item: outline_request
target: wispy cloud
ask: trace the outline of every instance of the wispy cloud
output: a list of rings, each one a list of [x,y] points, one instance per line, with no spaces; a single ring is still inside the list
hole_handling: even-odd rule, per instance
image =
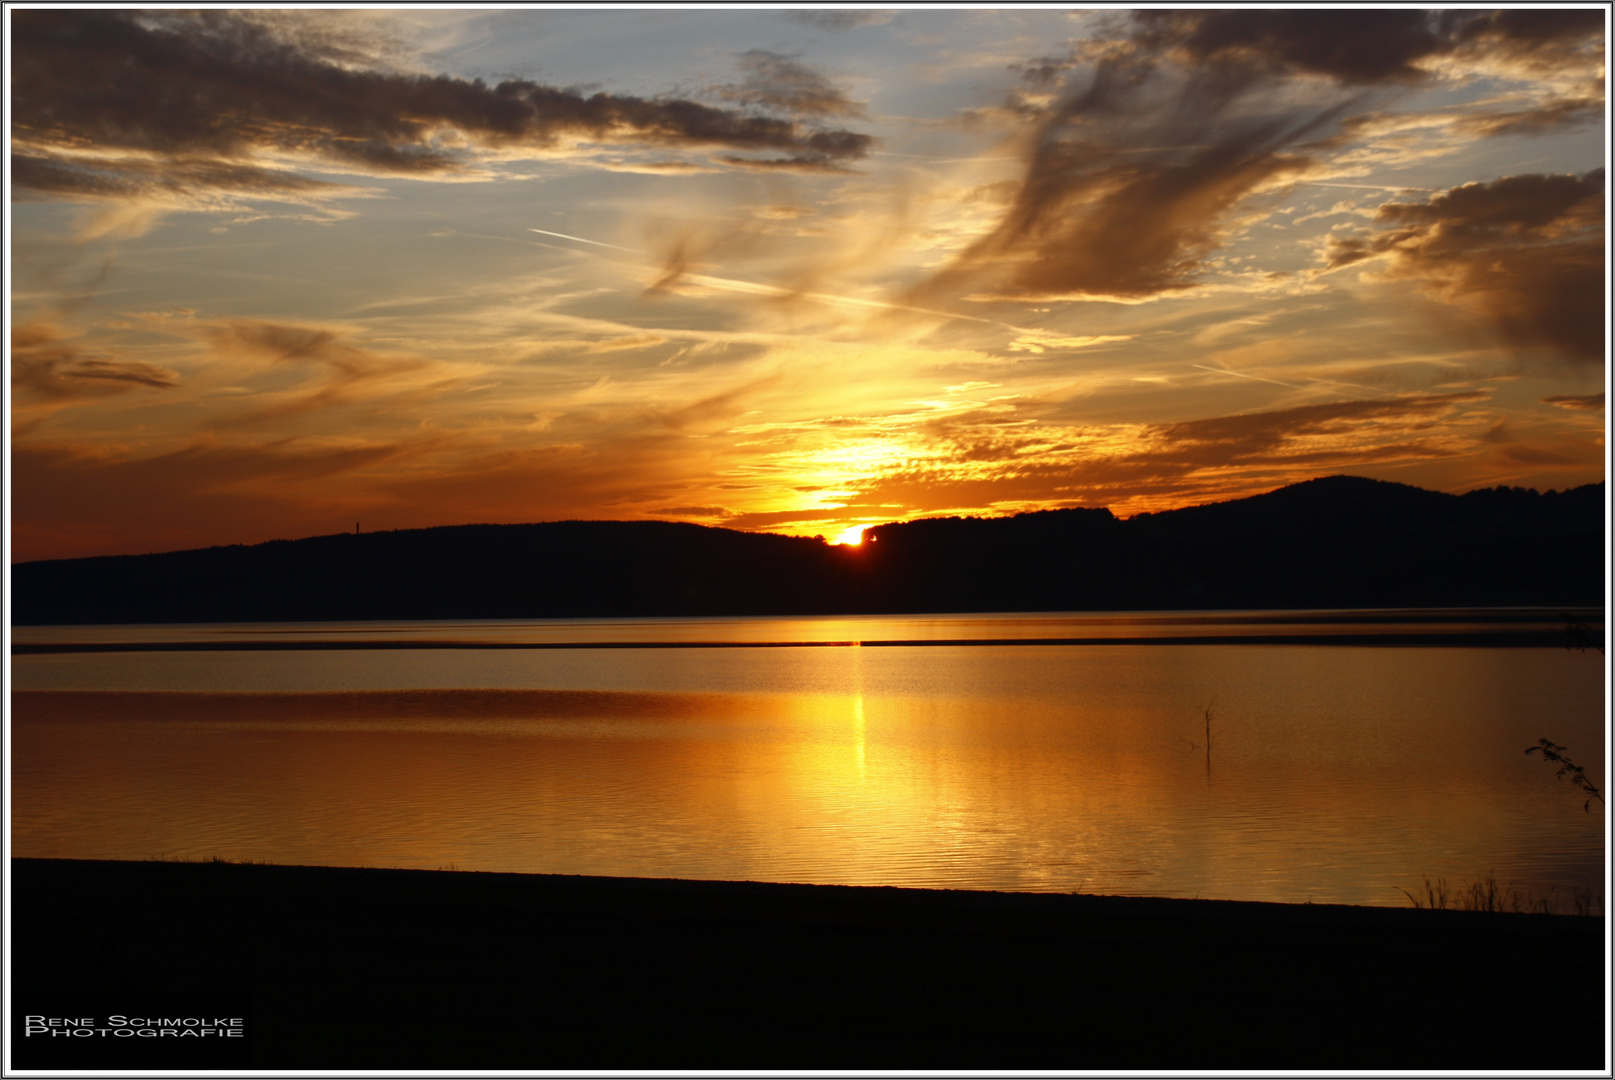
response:
[[[805,533],[918,515],[1109,504],[1122,514],[1256,492],[1328,472],[1364,473],[1436,487],[1579,483],[1602,476],[1603,178],[1599,173],[1604,12],[1590,9],[1254,9],[662,12],[31,9],[14,13],[14,352],[19,555],[108,553],[333,531],[489,521],[664,517]]]
[[[1199,499],[1253,493],[1330,472],[1462,456],[1475,450],[1483,430],[1463,412],[1487,399],[1485,391],[1466,391],[1440,395],[1413,395],[1393,400],[1336,402],[1162,424],[1087,425],[1004,423],[1008,416],[962,415],[939,422],[929,434],[929,453],[912,455],[907,465],[884,471],[851,485],[859,501],[903,504],[909,513],[1009,511],[1051,505],[1110,505],[1121,513],[1170,508],[1197,491]]]
[[[844,31],[871,25],[880,25],[891,21],[894,11],[830,9],[801,9],[780,12],[781,17],[789,21],[823,30],[834,31]]]
[[[1579,411],[1603,411],[1605,407],[1605,394],[1599,393],[1591,395],[1553,395],[1542,398],[1543,402],[1558,408]]]
[[[11,340],[12,386],[27,396],[53,403],[122,394],[141,389],[167,390],[179,385],[176,371],[142,362],[84,350],[71,335],[54,324],[36,321],[13,327]]]

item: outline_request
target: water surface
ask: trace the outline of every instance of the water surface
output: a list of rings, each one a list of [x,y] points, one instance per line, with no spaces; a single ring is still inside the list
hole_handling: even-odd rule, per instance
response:
[[[14,657],[13,842],[17,856],[234,858],[276,862],[1396,904],[1428,878],[1456,885],[1490,876],[1528,896],[1567,898],[1604,881],[1604,819],[1525,748],[1544,735],[1567,747],[1602,788],[1604,683],[1598,655],[1557,648],[1376,647],[1239,643],[1253,633],[1304,638],[1347,623],[1390,635],[1552,625],[1556,613],[1309,613],[639,620],[277,626],[18,628],[18,643],[338,640],[345,647],[319,651],[62,653]],[[589,644],[577,649],[435,648],[463,641]],[[1227,637],[1216,644],[1107,644],[1095,638]],[[364,644],[401,638],[430,647],[391,652]],[[825,643],[882,640],[933,644],[827,647]],[[663,641],[683,648],[615,647]]]

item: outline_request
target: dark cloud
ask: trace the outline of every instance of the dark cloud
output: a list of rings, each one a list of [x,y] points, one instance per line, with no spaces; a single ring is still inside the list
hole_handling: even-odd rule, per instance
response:
[[[722,519],[732,517],[734,512],[722,506],[671,506],[660,508],[650,512],[656,515],[663,515],[680,519],[689,518]]]
[[[1010,70],[1019,72],[1023,81],[1034,87],[1042,88],[1061,83],[1063,74],[1077,66],[1078,61],[1075,55],[1038,57],[1025,62],[1011,65]]]
[[[1471,64],[1543,63],[1547,57],[1601,57],[1601,12],[1436,12],[1407,9],[1146,10],[1105,17],[1108,32],[1076,45],[1067,56],[1041,56],[1019,67],[1026,88],[1011,95],[1009,111],[1032,121],[1025,175],[1000,223],[913,296],[917,302],[967,290],[1027,300],[1067,297],[1143,299],[1198,286],[1209,255],[1225,241],[1232,216],[1254,196],[1301,178],[1350,137],[1375,100],[1429,77],[1426,66],[1463,53]],[[1586,121],[1602,111],[1602,94],[1589,83],[1585,93],[1467,117],[1457,123],[1494,135],[1541,131]]]
[[[862,10],[793,10],[780,13],[788,21],[828,31],[844,31],[867,25],[880,25],[890,22],[895,12]]]
[[[966,254],[968,262],[1014,262],[1007,284],[1017,294],[1034,297],[1072,294],[1140,298],[1193,287],[1206,257],[1219,245],[1221,218],[1260,186],[1277,178],[1303,173],[1311,163],[1306,157],[1284,152],[1297,133],[1288,125],[1274,124],[1245,130],[1209,147],[1128,155],[1084,141],[1049,140],[1040,145],[1013,206],[993,234]]]
[[[53,326],[42,322],[33,322],[13,328],[11,341],[12,385],[40,399],[55,401],[103,397],[145,388],[168,389],[179,385],[176,372],[137,361],[121,360],[103,355],[86,353],[72,343],[70,338]]]
[[[1386,203],[1377,210],[1376,219],[1392,225],[1439,226],[1442,246],[1468,247],[1495,242],[1500,234],[1519,236],[1559,223],[1574,229],[1603,220],[1598,208],[1604,188],[1604,170],[1598,169],[1581,176],[1536,174],[1506,177],[1490,183],[1470,183],[1447,191],[1422,204]]]
[[[746,74],[744,82],[714,87],[714,92],[723,99],[738,104],[805,116],[863,117],[862,108],[822,75],[789,56],[761,49],[752,49],[740,55],[738,64]]]
[[[476,148],[553,147],[569,139],[770,153],[769,165],[824,169],[863,156],[871,144],[868,136],[681,100],[580,93],[513,79],[496,84],[343,66],[327,53],[231,12],[137,12],[81,9],[17,11],[12,18],[12,139],[25,164],[14,184],[43,191],[125,195],[154,183],[282,190],[311,182],[243,167],[242,160],[262,151],[302,156],[367,172],[424,175],[454,171],[473,159]],[[92,164],[79,152],[88,149],[99,155]]]
[[[1570,61],[1591,56],[1601,59],[1604,34],[1604,11],[1600,8],[1555,8],[1533,6],[1490,11],[1458,10],[1442,11],[1436,15],[1437,22],[1452,50],[1526,64],[1541,70],[1560,68]]]
[[[360,375],[376,367],[375,357],[363,350],[344,341],[341,332],[326,328],[251,320],[233,320],[202,325],[203,334],[221,354],[266,358],[272,362],[309,361],[325,364],[346,376]]]
[[[1487,111],[1458,119],[1457,126],[1460,131],[1484,137],[1497,137],[1515,135],[1539,135],[1602,120],[1605,111],[1602,93],[1592,95],[1554,98],[1526,108]]]
[[[720,155],[718,159],[732,165],[757,169],[794,169],[804,171],[846,171],[846,163],[864,156],[872,142],[871,137],[844,130],[824,130],[802,135],[798,142],[800,152],[781,158],[739,158],[732,155]]]
[[[1424,74],[1413,64],[1444,49],[1433,13],[1419,10],[1309,9],[1294,10],[1248,9],[1179,11],[1153,10],[1132,12],[1138,46],[1154,52],[1174,52],[1193,63],[1215,65],[1229,71],[1326,75],[1349,84],[1415,81]]]
[[[1359,400],[1301,406],[1295,408],[1159,425],[1152,429],[1165,448],[1133,456],[1138,460],[1192,463],[1198,467],[1232,464],[1258,459],[1268,463],[1291,464],[1317,458],[1320,450],[1300,447],[1297,442],[1309,436],[1348,436],[1378,424],[1409,425],[1449,413],[1453,407],[1483,400],[1489,395],[1481,390],[1438,395],[1425,395],[1381,401]],[[1339,452],[1333,448],[1320,451],[1325,457]]]
[[[1242,85],[1262,77],[1316,76],[1348,86],[1409,85],[1425,81],[1431,73],[1425,66],[1450,57],[1480,68],[1523,68],[1537,74],[1588,69],[1584,92],[1549,98],[1521,108],[1486,111],[1457,121],[1460,130],[1485,137],[1536,134],[1593,121],[1603,116],[1603,16],[1601,10],[1529,8],[1497,11],[1386,9],[1140,11],[1132,13],[1134,49],[1173,57],[1183,64],[1217,72],[1224,85]],[[1052,57],[1025,73],[1029,81],[1051,78],[1061,62]]]
[[[1065,85],[1065,71],[1080,66],[1090,74],[1053,106],[1010,106],[1035,118],[1025,176],[1000,223],[914,296],[919,302],[972,287],[997,295],[1031,299],[1084,296],[1141,300],[1196,286],[1208,256],[1222,243],[1229,213],[1256,193],[1300,177],[1313,167],[1317,141],[1328,136],[1349,101],[1314,99],[1306,106],[1263,107],[1247,92],[1284,76],[1282,65],[1233,60],[1235,33],[1197,12],[1145,12],[1113,25],[1121,36],[1087,42],[1067,61],[1044,57],[1023,70],[1023,78],[1035,86]],[[1289,21],[1281,18],[1262,34],[1254,33],[1268,17],[1293,13],[1262,11],[1236,14],[1256,19],[1242,33],[1261,42],[1278,34]]]
[[[1301,176],[1314,165],[1306,144],[1324,133],[1339,114],[1334,106],[1261,116],[1231,109],[1233,97],[1125,58],[1101,60],[1088,87],[1061,103],[1038,123],[1024,177],[1000,223],[914,296],[916,300],[973,286],[992,293],[1028,298],[1084,296],[1142,299],[1195,286],[1207,257],[1221,244],[1227,215],[1256,192]]]
[[[1593,395],[1552,395],[1541,399],[1543,403],[1564,409],[1583,411],[1601,411],[1605,409],[1606,397],[1604,393],[1600,393]]]
[[[1153,52],[1172,54],[1190,63],[1214,66],[1239,79],[1259,74],[1301,74],[1327,77],[1347,85],[1414,83],[1428,77],[1422,62],[1461,52],[1474,56],[1550,63],[1602,41],[1603,16],[1600,10],[1557,10],[1536,7],[1501,11],[1428,11],[1413,9],[1338,9],[1146,10],[1131,13],[1137,46]]]
[[[1480,441],[1490,445],[1497,459],[1512,465],[1541,466],[1562,466],[1578,464],[1578,455],[1557,450],[1542,445],[1522,442],[1507,419],[1501,419],[1480,437]]]
[[[1452,188],[1423,203],[1388,202],[1379,206],[1374,219],[1377,229],[1334,239],[1329,254],[1330,270],[1383,255],[1386,277],[1417,281],[1428,295],[1486,316],[1508,344],[1522,348],[1545,346],[1574,362],[1603,362],[1605,323],[1603,169],[1581,175],[1522,175]]]

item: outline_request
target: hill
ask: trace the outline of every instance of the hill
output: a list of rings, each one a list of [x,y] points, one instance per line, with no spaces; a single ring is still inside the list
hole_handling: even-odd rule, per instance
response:
[[[13,566],[13,621],[16,625],[319,620],[890,613],[913,612],[1515,606],[1602,606],[1604,595],[1604,484],[1557,492],[1498,487],[1455,496],[1388,482],[1338,476],[1296,484],[1259,496],[1118,520],[1105,508],[1041,511],[1004,518],[940,518],[875,526],[860,548],[834,547],[820,541],[667,522],[560,522],[520,525],[476,525],[331,536],[146,555],[39,561]]]

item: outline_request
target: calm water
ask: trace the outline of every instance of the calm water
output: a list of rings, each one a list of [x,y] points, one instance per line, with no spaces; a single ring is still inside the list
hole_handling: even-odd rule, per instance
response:
[[[1604,893],[1606,821],[1526,748],[1544,735],[1561,744],[1604,787],[1604,670],[1599,655],[1556,648],[1376,647],[1238,644],[1240,633],[1386,632],[1541,624],[1540,612],[1477,617],[1464,613],[1153,615],[585,621],[277,626],[18,628],[15,642],[239,642],[587,644],[589,648],[123,652],[24,655],[13,658],[13,849],[16,856],[224,858],[299,863],[1131,894],[1398,905],[1428,877],[1457,885],[1490,876],[1524,894],[1567,901],[1575,888]],[[1013,644],[1027,639],[1189,636],[1228,637],[1228,644]],[[829,642],[1003,640],[1004,644],[835,647]],[[1204,710],[1211,705],[1213,742],[1207,761]]]

